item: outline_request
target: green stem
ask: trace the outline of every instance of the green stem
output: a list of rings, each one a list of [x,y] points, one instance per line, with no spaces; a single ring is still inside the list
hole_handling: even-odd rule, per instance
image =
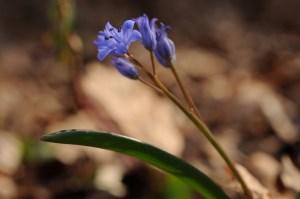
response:
[[[193,101],[193,100],[183,85],[183,84],[174,65],[172,63],[171,66],[171,70],[182,93],[191,111],[195,113],[199,118],[200,116],[200,114],[198,110]]]
[[[152,51],[148,51],[150,52],[151,63],[152,67],[153,76],[156,76],[156,69],[154,59],[153,52]]]
[[[139,76],[138,80],[145,85],[155,90],[160,93],[163,93],[160,88],[159,88],[154,85],[153,85],[142,78],[140,77]]]
[[[131,55],[129,55],[130,59],[142,69],[145,70],[146,74],[151,78],[158,88],[160,88],[167,97],[186,115],[202,133],[212,145],[223,159],[241,185],[242,189],[243,189],[245,194],[248,199],[253,199],[251,192],[246,183],[234,165],[234,164],[231,160],[218,142],[217,142],[212,133],[205,123],[193,112],[188,110],[178,99],[174,94],[167,89],[157,76],[153,76],[142,64]]]
[[[153,82],[153,77],[154,75],[146,69],[143,65],[144,64],[142,64],[129,53],[127,53],[126,55],[125,53],[125,58],[129,59],[129,60],[139,67]]]
[[[189,111],[175,98],[173,94],[169,92],[169,91],[156,76],[154,79],[157,85],[166,95],[169,99],[181,109],[184,113],[194,124],[203,134],[213,146],[223,159],[231,170],[233,174],[240,183],[248,199],[252,199],[253,198],[249,189],[247,185],[238,171],[234,165],[234,164],[230,159],[221,146],[216,140],[211,132],[204,122],[199,119],[195,114],[195,113]]]

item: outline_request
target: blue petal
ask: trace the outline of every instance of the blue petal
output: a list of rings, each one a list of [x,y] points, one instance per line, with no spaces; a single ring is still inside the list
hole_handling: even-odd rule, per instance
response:
[[[116,31],[117,33],[117,29],[113,26],[109,23],[111,22],[107,22],[104,29],[105,34],[108,36],[110,35],[112,31]]]
[[[176,60],[176,52],[175,48],[176,50],[174,42],[170,39],[168,39],[169,41],[169,43],[171,51],[171,62],[177,61]]]
[[[121,56],[128,52],[128,45],[123,44],[125,43],[121,43],[117,45],[115,51],[113,52],[117,55],[120,55]]]
[[[142,38],[141,33],[139,31],[135,30],[133,30],[131,35],[130,36],[128,40],[129,43],[131,43],[135,41],[140,41]]]
[[[134,20],[127,20],[123,23],[122,27],[122,31],[125,32],[132,31],[134,26],[135,22]]]
[[[115,57],[112,59],[112,63],[119,72],[126,77],[132,79],[138,79],[139,73],[138,71],[133,64],[126,59],[119,57]]]
[[[123,24],[121,30],[122,33],[125,40],[129,39],[130,36],[133,30],[133,29],[135,22],[134,20],[126,20]]]
[[[149,19],[148,19],[147,15],[144,14],[144,15],[138,18],[137,19],[136,21],[139,29],[142,33],[143,34],[149,31],[150,29]]]
[[[112,48],[118,45],[117,41],[113,39],[108,39],[110,40],[106,40],[104,44],[104,46],[106,46],[110,48]]]
[[[108,38],[112,37],[113,38],[117,41],[122,41],[122,37],[117,28],[116,28],[109,23],[111,22],[107,22],[106,24],[103,32],[102,35]]]
[[[164,66],[168,64],[167,63],[165,59],[161,56],[157,49],[157,47],[154,51],[154,53],[156,57],[160,64]]]
[[[107,48],[113,48],[111,49],[115,48],[115,47],[117,44],[115,40],[113,39],[107,39],[103,36],[101,35],[100,34],[94,42],[95,46],[96,45],[98,49]]]
[[[152,19],[150,23],[148,16],[144,14],[144,15],[136,19],[136,22],[138,26],[140,32],[142,36],[142,42],[145,48],[149,50],[151,50],[155,49],[156,45],[156,31],[155,33],[156,27],[156,23],[157,19],[155,18]]]
[[[151,27],[152,31],[154,31],[155,33],[156,27],[156,22],[159,20],[157,18],[153,18],[151,21]]]
[[[166,31],[169,28],[161,23],[161,27],[158,29],[157,30],[157,37],[158,37],[157,41],[157,45],[155,51],[155,55],[160,63],[165,66],[167,67],[171,66],[171,65],[176,59],[175,45],[174,45],[173,41],[169,39],[167,34]]]
[[[97,58],[101,61],[102,61],[114,50],[111,48],[100,48],[98,51]]]
[[[102,35],[100,35],[100,32],[99,34],[94,42],[94,43],[98,48],[103,45],[106,45],[107,41],[106,41],[104,36]]]

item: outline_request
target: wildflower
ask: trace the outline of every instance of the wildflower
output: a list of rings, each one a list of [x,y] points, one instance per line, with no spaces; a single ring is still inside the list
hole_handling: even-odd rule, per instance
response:
[[[132,79],[138,79],[139,73],[135,66],[129,61],[127,59],[120,57],[113,57],[112,62],[112,63],[119,72],[126,77]]]
[[[138,31],[133,29],[135,22],[132,20],[126,20],[123,24],[120,30],[119,30],[114,27],[108,22],[107,22],[103,31],[100,31],[94,43],[97,46],[98,50],[98,54],[97,56],[100,61],[104,60],[107,56],[111,54],[112,55],[121,56],[128,52],[128,49],[131,43],[138,40],[141,40],[141,35]]]
[[[144,15],[137,18],[136,21],[138,28],[142,36],[142,42],[145,48],[152,51],[153,50],[155,49],[156,45],[156,35],[155,28],[156,30],[155,24],[157,20],[156,18],[153,18],[150,23],[148,16],[145,13]]]
[[[167,32],[166,32],[169,28],[162,23],[161,22],[161,26],[156,31],[157,43],[154,53],[159,62],[164,66],[169,67],[175,62],[176,58],[175,50],[175,46],[172,40],[168,38]]]

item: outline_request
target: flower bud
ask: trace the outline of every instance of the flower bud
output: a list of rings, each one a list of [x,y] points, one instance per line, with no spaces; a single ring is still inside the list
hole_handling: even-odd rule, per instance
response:
[[[129,61],[127,59],[120,57],[113,57],[112,62],[112,63],[119,72],[124,76],[131,79],[138,79],[139,75],[139,73],[135,66]]]
[[[157,42],[156,49],[155,47],[154,53],[157,59],[162,65],[166,67],[170,67],[176,60],[175,46],[172,40],[168,38],[167,32],[165,31],[169,28],[163,24],[162,23],[160,28],[156,30]]]
[[[136,19],[136,23],[140,32],[142,36],[142,42],[145,48],[152,51],[153,50],[155,49],[156,45],[156,31],[155,22],[158,20],[155,18],[153,18],[150,23],[148,16],[144,14],[145,15],[141,16]]]

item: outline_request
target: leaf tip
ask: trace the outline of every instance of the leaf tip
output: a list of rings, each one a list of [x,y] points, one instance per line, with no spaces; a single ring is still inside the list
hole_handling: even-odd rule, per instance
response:
[[[40,141],[44,141],[49,142],[51,141],[52,133],[48,133],[50,134],[42,135],[44,136],[40,137]]]
[[[55,142],[57,140],[58,136],[67,131],[65,130],[62,131],[50,133],[44,135],[39,139],[42,141],[51,142]]]

